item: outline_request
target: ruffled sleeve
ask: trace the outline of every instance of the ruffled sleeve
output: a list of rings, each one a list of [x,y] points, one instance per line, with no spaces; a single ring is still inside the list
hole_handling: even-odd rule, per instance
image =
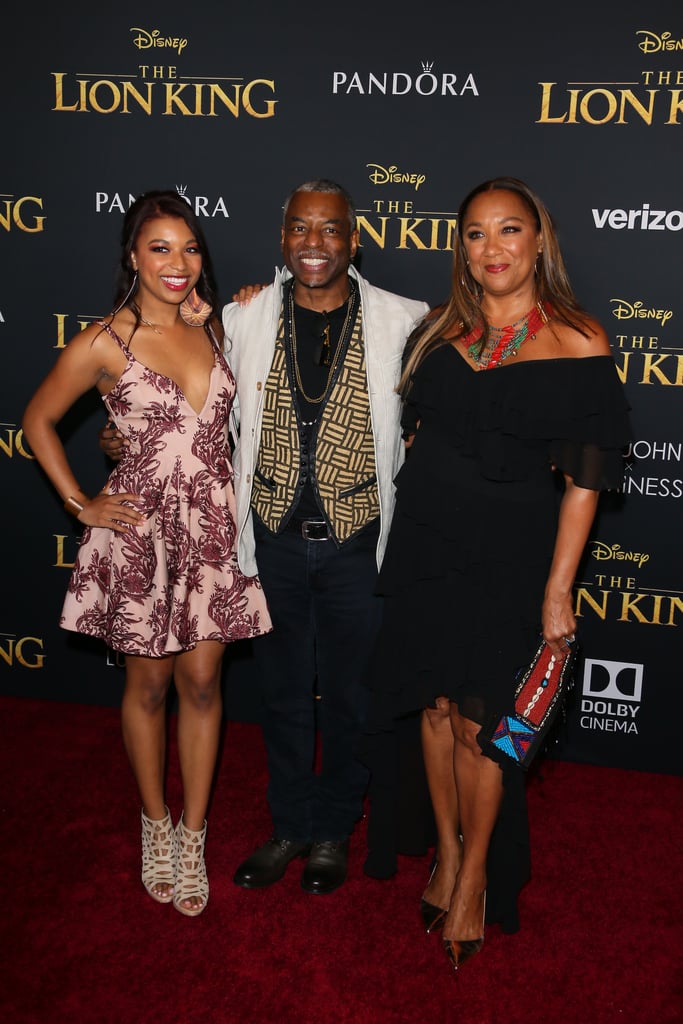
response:
[[[566,380],[553,425],[552,438],[549,448],[551,460],[557,468],[571,477],[578,486],[594,490],[621,489],[624,470],[624,450],[631,439],[628,404],[612,358],[606,356],[563,361],[566,371]]]
[[[572,477],[579,486],[597,490],[620,488],[623,477],[623,452],[631,439],[628,404],[611,355],[527,361],[475,373],[452,347],[445,346],[435,351],[418,369],[404,410],[403,427],[409,431],[420,420],[420,434],[427,427],[441,477],[448,475],[449,456],[443,445],[455,448],[482,480],[524,484],[546,476],[550,464]],[[456,473],[461,474],[465,468],[460,460]]]

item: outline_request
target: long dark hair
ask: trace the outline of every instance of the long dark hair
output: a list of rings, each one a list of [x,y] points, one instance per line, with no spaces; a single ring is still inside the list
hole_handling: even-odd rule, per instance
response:
[[[572,327],[588,337],[591,332],[587,324],[588,316],[576,299],[566,270],[553,220],[543,201],[522,180],[511,177],[498,177],[484,182],[472,189],[462,202],[458,210],[450,297],[445,303],[430,311],[409,337],[404,354],[404,367],[398,390],[404,399],[409,389],[412,374],[428,355],[456,335],[466,334],[478,326],[482,326],[481,348],[486,344],[488,329],[480,309],[481,289],[470,273],[462,235],[462,228],[470,204],[482,193],[501,190],[512,192],[520,198],[533,217],[537,232],[542,233],[543,247],[536,266],[535,289],[535,302],[549,302],[553,309],[553,319]]]
[[[197,294],[212,306],[213,311],[218,309],[218,297],[209,250],[198,219],[189,203],[174,190],[153,190],[141,194],[130,207],[124,217],[121,238],[121,250],[118,273],[115,288],[113,315],[125,305],[130,307],[140,323],[140,311],[135,300],[137,285],[136,273],[132,265],[131,254],[143,225],[148,221],[160,217],[171,217],[183,219],[196,241],[202,257],[202,270],[196,285]]]

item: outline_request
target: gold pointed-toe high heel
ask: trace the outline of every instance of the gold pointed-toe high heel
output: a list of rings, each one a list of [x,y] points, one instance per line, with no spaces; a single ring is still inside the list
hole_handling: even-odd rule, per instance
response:
[[[458,970],[465,962],[480,951],[484,943],[485,916],[486,900],[486,893],[484,893],[482,916],[482,932],[481,937],[473,940],[457,940],[443,939],[444,950],[452,965],[454,970]]]

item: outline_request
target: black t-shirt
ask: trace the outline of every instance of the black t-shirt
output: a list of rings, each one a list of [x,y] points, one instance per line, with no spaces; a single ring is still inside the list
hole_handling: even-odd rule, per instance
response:
[[[348,302],[325,314],[294,304],[297,358],[296,362],[303,391],[312,399],[325,393],[332,366],[319,365],[325,326],[329,321],[330,357],[332,361],[344,326],[348,310]],[[308,402],[294,375],[294,396],[303,426],[304,445],[308,443],[313,428],[319,417],[323,403]],[[311,484],[308,479],[293,515],[298,519],[322,519],[323,515]]]

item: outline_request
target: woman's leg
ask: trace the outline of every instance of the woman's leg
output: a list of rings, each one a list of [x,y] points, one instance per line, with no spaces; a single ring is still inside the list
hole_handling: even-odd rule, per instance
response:
[[[216,641],[201,641],[194,649],[175,656],[174,676],[178,699],[178,743],[184,802],[183,821],[191,830],[202,830],[214,775],[219,742],[222,714],[221,685],[221,667],[224,645]]]
[[[145,815],[150,819],[159,820],[165,817],[164,779],[166,744],[166,698],[173,671],[173,658],[150,658],[138,656],[127,656],[125,686],[121,710],[123,741],[139,790]]]
[[[457,706],[452,703],[450,717],[454,739],[454,756],[453,763],[460,815],[460,823],[463,839],[463,856],[444,929],[444,939],[463,941],[480,939],[483,934],[484,895],[486,888],[486,862],[491,835],[497,819],[503,792],[502,772],[495,762],[483,755],[476,739],[481,726],[459,714]]]
[[[173,669],[173,658],[155,659],[129,655],[126,659],[126,680],[121,712],[124,743],[139,790],[143,806],[142,827],[142,844],[143,850],[142,881],[149,894],[157,901],[164,903],[172,900],[175,878],[175,841],[172,824],[165,805],[164,788],[166,737],[166,697]]]
[[[204,845],[206,833],[205,817],[216,765],[222,714],[221,689],[221,663],[224,646],[217,641],[202,641],[192,650],[176,656],[175,680],[179,701],[178,728],[178,743],[183,790],[184,811],[176,830],[177,844],[177,866],[174,905],[180,912],[194,917],[203,911],[208,901],[209,887],[204,859]]]
[[[424,761],[437,832],[436,868],[423,895],[424,899],[431,904],[445,909],[449,907],[462,855],[459,833],[459,808],[454,773],[454,740],[449,714],[449,700],[441,696],[436,702],[436,708],[426,708],[422,715],[421,730]]]

